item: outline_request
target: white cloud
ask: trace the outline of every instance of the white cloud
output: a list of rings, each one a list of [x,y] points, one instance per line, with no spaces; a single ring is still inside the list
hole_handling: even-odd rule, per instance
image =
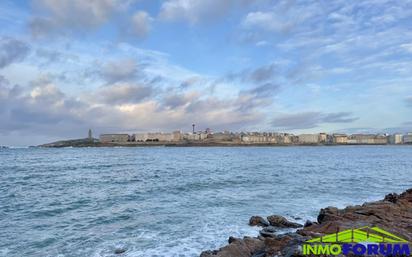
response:
[[[159,16],[162,19],[170,21],[187,21],[192,24],[207,21],[213,21],[214,19],[223,17],[229,14],[233,10],[239,7],[243,7],[250,4],[262,2],[262,0],[167,0],[162,4]]]
[[[125,11],[128,6],[130,5],[131,1],[111,0],[61,0],[57,1],[53,0],[34,0],[34,8],[36,15],[32,19],[29,26],[34,36],[44,36],[50,34],[58,34],[60,35],[69,32],[83,31],[97,28],[107,23],[113,16],[116,12]]]
[[[132,29],[131,27],[132,34],[133,34],[140,38],[146,37],[150,30],[152,20],[153,20],[147,12],[142,11],[138,11],[133,14],[133,15],[131,19]]]

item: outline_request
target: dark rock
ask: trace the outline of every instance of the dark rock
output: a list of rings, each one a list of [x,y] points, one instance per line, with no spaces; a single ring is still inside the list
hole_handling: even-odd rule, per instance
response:
[[[254,256],[251,257],[265,257],[266,256],[266,252],[263,250],[261,251],[260,251],[252,255]]]
[[[298,228],[303,226],[300,224],[288,221],[285,217],[278,215],[272,215],[268,217],[267,218],[267,219],[272,226],[284,228]]]
[[[309,220],[306,220],[306,221],[303,227],[305,228],[310,226],[313,225],[313,222]]]
[[[263,250],[264,250],[264,242],[258,239],[249,237],[245,237],[244,239],[235,240],[230,244],[226,246],[221,248],[217,251],[204,251],[199,257],[250,257],[254,254]]]
[[[237,240],[241,240],[241,239],[233,237],[234,236],[230,236],[228,240],[229,245],[230,244],[235,241]]]
[[[395,193],[391,193],[387,195],[386,195],[384,199],[386,201],[393,202],[391,203],[396,203],[399,197],[399,195]]]
[[[252,216],[249,221],[249,225],[252,226],[259,226],[264,227],[269,226],[269,223],[263,218],[259,216]]]
[[[327,222],[325,221],[336,219],[338,216],[338,209],[335,207],[326,207],[328,208],[321,209],[317,218],[318,223]]]
[[[272,226],[269,226],[262,229],[263,230],[269,232],[275,233],[278,229],[276,227]]]
[[[263,230],[262,230],[258,232],[260,233],[259,234],[263,237],[265,238],[268,237],[277,237],[275,236],[277,235],[272,232],[267,231]]]
[[[126,250],[125,248],[116,248],[114,251],[115,254],[121,254],[127,251]]]

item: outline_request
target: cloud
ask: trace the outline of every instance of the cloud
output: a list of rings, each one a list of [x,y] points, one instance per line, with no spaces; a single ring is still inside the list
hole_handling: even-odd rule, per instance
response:
[[[0,37],[0,69],[5,67],[9,65],[14,62],[18,62],[23,60],[28,54],[30,49],[28,45],[24,42],[20,41],[16,39],[5,37]]]
[[[34,36],[42,36],[55,33],[82,31],[98,28],[108,22],[115,12],[123,9],[128,5],[130,1],[109,0],[92,0],[88,1],[78,0],[61,0],[57,1],[51,0],[34,0],[34,9],[38,15],[33,17],[29,25],[31,31]]]
[[[329,113],[313,112],[303,112],[301,113],[283,114],[273,119],[271,123],[275,128],[292,130],[297,129],[308,129],[317,127],[321,124],[326,123],[350,123],[357,120],[358,118],[352,116],[352,113],[346,112]]]
[[[188,128],[194,122],[201,128],[212,127],[216,129],[240,129],[250,125],[255,124],[263,119],[263,115],[257,107],[241,109],[243,103],[240,96],[232,98],[219,98],[194,91],[171,94],[170,91],[157,90],[151,84],[134,84],[122,82],[99,87],[95,90],[83,92],[79,97],[72,97],[58,88],[60,87],[47,77],[42,77],[32,82],[27,87],[13,86],[4,78],[0,76],[0,117],[2,121],[0,125],[0,136],[11,134],[16,135],[30,135],[67,138],[82,136],[84,131],[91,127],[96,133],[113,132],[129,132],[157,130],[167,131]],[[178,84],[173,90],[180,92],[181,88]]]
[[[153,20],[147,12],[141,11],[139,11],[134,13],[131,19],[131,30],[132,34],[140,38],[142,38],[146,37],[150,30],[152,20]]]
[[[123,104],[136,103],[140,102],[144,99],[152,95],[153,89],[149,86],[130,84],[120,83],[100,88],[96,94],[98,99],[101,99],[104,103],[111,104]]]
[[[133,59],[120,59],[116,60],[112,60],[105,63],[102,67],[101,73],[103,77],[106,81],[110,83],[114,83],[120,81],[127,81],[132,79],[136,77],[137,73],[137,62]]]
[[[408,96],[410,97],[405,98],[405,103],[406,101],[407,106],[412,107],[412,96]]]
[[[272,63],[271,64],[265,65],[255,68],[253,68],[245,69],[239,72],[235,72],[229,73],[226,77],[227,80],[231,81],[235,80],[239,80],[243,82],[248,82],[253,84],[266,82],[274,79],[277,74],[277,65],[276,65]]]
[[[167,0],[162,4],[159,16],[161,19],[169,21],[187,21],[192,24],[206,21],[210,21],[214,19],[223,17],[228,14],[231,10],[261,1],[251,0]]]

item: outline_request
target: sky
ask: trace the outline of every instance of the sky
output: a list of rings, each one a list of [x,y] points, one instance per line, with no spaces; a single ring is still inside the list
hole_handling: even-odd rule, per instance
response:
[[[148,131],[190,131],[193,122],[198,130],[209,128],[213,131],[258,131],[300,133],[336,132],[355,133],[361,132],[388,133],[412,131],[412,1],[408,0],[286,0],[88,0],[1,0],[0,5],[0,145],[28,146],[61,139],[86,137],[89,127],[96,137],[101,133],[134,133]]]

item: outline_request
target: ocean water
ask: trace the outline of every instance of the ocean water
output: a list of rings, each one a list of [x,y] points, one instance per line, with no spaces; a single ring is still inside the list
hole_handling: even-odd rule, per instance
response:
[[[217,147],[181,148],[156,147],[150,148],[88,148],[40,149],[0,149],[0,256],[60,256],[122,256],[145,257],[156,256],[175,257],[198,256],[202,250],[215,249],[225,244],[229,236],[257,235],[258,230],[247,225],[249,216],[279,214],[303,222],[307,219],[315,219],[320,208],[332,205],[339,207],[380,199],[389,192],[400,192],[412,186],[412,147],[402,146],[344,146],[340,147],[245,147],[221,148]],[[126,248],[126,252],[121,255],[115,255],[113,250],[119,247]]]

